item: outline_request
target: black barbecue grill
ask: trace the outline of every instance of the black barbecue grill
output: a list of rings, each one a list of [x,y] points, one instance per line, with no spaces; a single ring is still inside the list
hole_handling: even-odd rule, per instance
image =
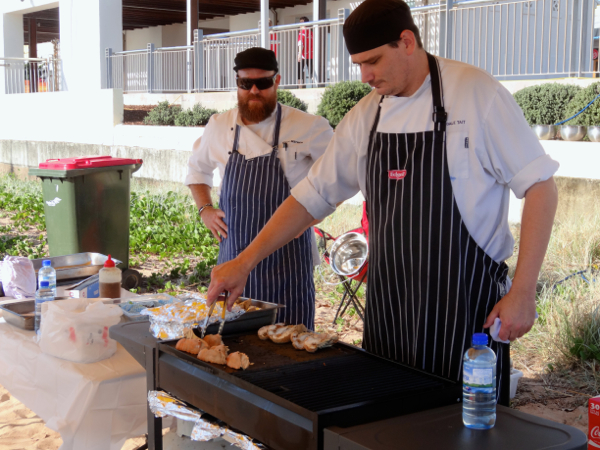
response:
[[[230,352],[241,351],[248,355],[253,365],[245,371],[233,369],[200,361],[194,356],[175,349],[176,341],[157,342],[153,347],[147,335],[138,339],[139,345],[146,342],[146,357],[143,363],[153,373],[148,375],[149,389],[162,389],[210,414],[276,450],[323,449],[323,428],[334,425],[346,427],[460,402],[462,394],[461,385],[370,354],[358,348],[344,344],[338,344],[312,354],[294,349],[291,344],[278,344],[258,339],[255,332],[224,336],[224,343],[230,348]],[[154,430],[150,429],[149,448],[162,449],[159,420],[154,418]],[[111,335],[126,347],[131,346],[131,336],[126,336],[128,330],[119,325],[111,329]],[[141,352],[128,349],[135,356]],[[138,328],[138,334],[148,329],[144,328]]]

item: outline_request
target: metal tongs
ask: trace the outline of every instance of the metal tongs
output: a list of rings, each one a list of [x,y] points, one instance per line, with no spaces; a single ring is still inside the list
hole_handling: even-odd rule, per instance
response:
[[[229,291],[221,294],[217,300],[212,304],[208,312],[207,316],[203,325],[201,328],[201,339],[203,339],[205,335],[208,326],[208,322],[213,312],[217,302],[221,301],[220,298],[223,297],[222,316],[222,320],[219,327],[217,334],[221,334],[223,330],[225,321],[225,317],[227,305],[227,300],[229,296]]]

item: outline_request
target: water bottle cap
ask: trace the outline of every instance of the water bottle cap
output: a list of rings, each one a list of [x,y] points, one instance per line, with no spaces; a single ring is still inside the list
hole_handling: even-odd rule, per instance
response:
[[[40,282],[40,286],[43,290],[45,288],[49,288],[49,281],[42,281]]]
[[[104,268],[105,267],[111,268],[109,267],[115,267],[115,263],[114,262],[111,258],[111,256],[109,253],[108,258],[104,264]]]
[[[49,266],[51,266],[51,261],[49,260],[43,260],[42,264],[44,267]]]
[[[488,343],[488,335],[484,333],[474,333],[472,339],[472,345],[487,345]]]

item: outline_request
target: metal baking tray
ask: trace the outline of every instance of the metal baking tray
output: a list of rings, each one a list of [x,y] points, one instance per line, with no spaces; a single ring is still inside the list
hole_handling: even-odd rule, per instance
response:
[[[35,316],[35,300],[23,300],[0,305],[0,310],[2,310],[2,314],[6,322],[11,324],[19,328],[27,330],[34,330]],[[58,297],[54,300],[60,300],[67,299],[70,297]]]
[[[223,331],[224,335],[240,333],[250,331],[257,330],[263,326],[275,323],[278,309],[286,307],[283,305],[251,299],[251,305],[261,308],[260,310],[245,313],[236,319],[231,321],[226,321]],[[206,334],[216,334],[218,330],[220,322],[218,321],[208,326]],[[194,333],[199,336],[201,335],[201,329],[199,327],[194,329]],[[249,299],[245,297],[240,297],[244,301]]]
[[[50,259],[52,267],[56,270],[57,280],[64,280],[78,278],[88,277],[97,273],[101,270],[105,261],[107,260],[107,256],[99,253],[87,252],[75,254],[38,259],[32,260],[33,266],[36,273],[42,268],[42,260]],[[119,260],[113,259],[117,265],[123,263]]]

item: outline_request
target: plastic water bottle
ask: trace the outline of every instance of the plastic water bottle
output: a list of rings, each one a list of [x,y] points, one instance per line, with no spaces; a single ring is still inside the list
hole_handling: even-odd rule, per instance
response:
[[[53,301],[55,297],[52,289],[50,289],[48,281],[40,281],[40,288],[36,291],[35,298],[35,331],[39,334],[41,323],[42,303],[49,301]]]
[[[38,274],[39,287],[41,288],[42,281],[48,281],[50,289],[53,291],[53,295],[56,296],[56,273],[55,269],[51,265],[51,260],[43,260],[42,267],[39,271]]]
[[[472,339],[472,347],[465,352],[463,363],[463,421],[466,427],[476,429],[490,429],[495,425],[496,417],[496,355],[488,346],[488,336],[484,333],[475,333]]]

